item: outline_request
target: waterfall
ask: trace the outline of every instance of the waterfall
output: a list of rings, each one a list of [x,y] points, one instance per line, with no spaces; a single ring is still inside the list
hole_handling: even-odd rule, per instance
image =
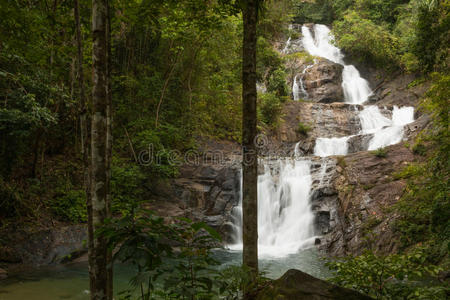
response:
[[[309,54],[322,57],[339,64],[343,65],[344,67],[342,75],[343,79],[342,85],[346,103],[359,104],[366,102],[371,93],[371,90],[366,80],[361,77],[359,71],[352,65],[346,65],[343,60],[344,56],[338,48],[332,44],[334,39],[330,32],[330,30],[327,26],[319,24],[314,24],[314,38],[310,30],[306,25],[302,26],[302,32],[303,36],[302,41],[305,49]]]
[[[288,52],[291,42],[291,37],[289,37],[284,48],[283,47],[282,53],[285,54]]]
[[[367,81],[361,77],[359,71],[352,65],[346,65],[344,62],[344,57],[339,48],[333,45],[334,38],[331,33],[328,27],[317,23],[313,28],[314,32],[314,38],[309,27],[302,25],[302,32],[303,36],[302,40],[304,48],[309,54],[322,57],[344,66],[342,77],[342,85],[346,102],[352,104],[360,104],[366,102],[371,93],[372,93]],[[391,120],[383,116],[377,106],[366,106],[359,114],[362,129],[360,134],[374,134],[373,138],[370,140],[368,150],[373,150],[400,142],[403,137],[403,126],[414,121],[414,110],[412,107],[394,108]],[[338,138],[318,138],[315,145],[314,154],[323,157],[333,155],[346,155],[348,150],[347,140],[352,136]]]
[[[293,158],[279,159],[275,161],[260,160],[259,164],[264,168],[264,172],[258,176],[258,244],[260,256],[280,257],[295,253],[304,247],[312,245],[314,241],[314,215],[311,208],[310,197],[312,184],[311,171],[311,160],[301,156],[300,142],[295,144]],[[312,55],[321,56],[344,66],[342,85],[347,103],[357,104],[365,102],[371,93],[367,81],[362,78],[355,66],[344,64],[342,52],[332,44],[333,38],[330,34],[330,30],[324,25],[314,25],[314,39],[308,27],[302,26],[303,37],[302,42],[305,49]],[[410,107],[393,107],[392,118],[385,117],[377,106],[365,106],[363,110],[358,113],[358,108],[355,104],[354,108],[360,119],[361,127],[360,135],[372,134],[368,151],[400,142],[403,137],[403,126],[414,121],[414,109]],[[333,155],[346,155],[348,151],[348,141],[353,135],[341,137],[320,137],[316,139],[314,155],[322,157]],[[242,195],[241,193],[239,205],[233,208],[232,214],[234,227],[235,244],[229,245],[230,249],[242,249]],[[302,80],[303,76],[295,75],[292,87],[294,100],[299,100],[301,92],[307,96]],[[322,159],[319,174],[320,179],[319,186],[323,185],[328,163],[326,159]],[[283,52],[287,51],[291,42],[289,38]],[[305,68],[302,72],[303,75],[312,65]],[[241,175],[241,192],[242,190],[242,173]]]
[[[314,155],[318,156],[323,157],[334,155],[346,155],[348,151],[348,146],[347,142],[349,138],[349,135],[348,137],[334,138],[317,138],[314,150]]]
[[[389,119],[383,116],[377,106],[366,106],[359,114],[362,129],[360,134],[374,134],[373,138],[370,140],[368,150],[374,150],[398,143],[403,139],[404,130],[404,126],[414,121],[414,107],[405,107],[399,108],[394,106],[392,114],[392,119]]]
[[[314,217],[310,206],[309,195],[312,182],[310,171],[310,161],[306,160],[278,160],[274,169],[272,169],[266,164],[264,174],[260,175],[258,179],[258,197],[259,201],[258,210],[259,250],[259,255],[278,256],[283,256],[294,253],[306,245],[310,244],[313,233],[313,229],[312,225]]]
[[[264,173],[258,176],[258,240],[259,256],[281,257],[298,252],[301,248],[312,245],[314,241],[314,232],[313,227],[314,215],[311,209],[310,201],[310,191],[312,183],[309,160],[305,160],[285,159],[270,163],[271,162],[260,161],[264,168]],[[242,249],[242,236],[240,231],[240,226],[236,226],[238,229],[235,235],[237,244],[229,245],[230,249]],[[232,213],[238,220],[234,221],[234,225],[241,225],[241,202],[239,208]]]
[[[302,75],[298,80],[300,84],[300,86],[297,82],[297,80],[298,75],[295,76],[293,82],[293,88],[292,86],[293,96],[294,100],[297,101],[301,98],[306,99],[308,98],[308,94],[304,86],[303,79],[304,75],[307,71],[309,69],[313,67],[316,62],[316,60],[314,60],[314,64],[309,65],[303,69],[302,74]]]
[[[298,101],[299,99],[299,87],[297,83],[297,76],[295,76],[293,82],[293,86],[292,88],[294,101]]]

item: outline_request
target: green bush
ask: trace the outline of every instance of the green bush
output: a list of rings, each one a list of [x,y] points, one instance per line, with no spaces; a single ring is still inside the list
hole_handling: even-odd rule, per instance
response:
[[[140,167],[137,163],[133,163],[113,157],[111,168],[111,187],[112,207],[113,213],[120,212],[124,213],[128,212],[131,208],[136,206],[138,202],[142,201],[144,196],[145,191],[144,189],[146,176],[142,171]]]
[[[64,194],[57,195],[56,198],[51,201],[51,209],[56,216],[60,219],[64,221],[68,221],[76,223],[81,222],[87,222],[86,198],[85,191],[83,190],[70,189],[62,193]]]
[[[277,128],[282,109],[282,105],[280,99],[275,93],[271,93],[258,94],[259,106],[258,104],[259,119],[265,124],[272,128]]]
[[[334,271],[334,276],[331,281],[341,286],[354,289],[377,299],[444,299],[449,290],[445,285],[439,285],[437,282],[430,285],[429,281],[425,282],[431,276],[435,277],[442,268],[426,263],[427,255],[422,248],[417,248],[407,254],[397,255],[380,256],[368,251],[359,256],[347,258],[327,263],[330,269]]]
[[[379,158],[383,158],[387,157],[387,150],[384,148],[380,148],[371,152],[372,154]]]
[[[298,1],[295,11],[294,22],[299,24],[310,23],[322,23],[329,24],[333,21],[334,17],[333,12],[333,1],[327,0],[318,0],[316,1]]]
[[[307,136],[309,131],[311,130],[311,127],[310,126],[305,124],[301,122],[299,122],[297,128],[296,132],[305,136]]]
[[[350,11],[340,20],[333,23],[333,31],[335,35],[337,45],[345,51],[351,54],[361,61],[370,62],[383,67],[394,67],[399,65],[398,40],[387,28],[377,25],[370,20],[362,18],[356,11]]]
[[[286,82],[286,73],[283,68],[278,68],[272,73],[268,79],[267,87],[267,91],[274,94],[279,97],[283,97],[288,95],[288,88]]]

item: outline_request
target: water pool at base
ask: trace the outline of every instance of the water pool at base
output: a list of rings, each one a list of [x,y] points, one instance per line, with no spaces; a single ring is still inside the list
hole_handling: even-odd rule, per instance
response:
[[[13,274],[7,279],[0,282],[0,300],[59,300],[66,299],[70,300],[81,299],[89,299],[88,286],[88,281],[87,262],[82,263],[71,264],[44,268],[22,272],[18,274]],[[290,269],[299,269],[316,277],[324,279],[330,275],[329,270],[325,267],[324,263],[316,249],[309,249],[281,258],[264,258],[260,259],[260,269],[266,272],[266,276],[272,278],[278,278],[285,272]],[[115,294],[129,288],[128,280],[134,275],[134,270],[131,266],[125,265],[115,265],[114,288]],[[215,250],[213,256],[222,263],[221,268],[234,264],[240,264],[242,255],[240,251]]]

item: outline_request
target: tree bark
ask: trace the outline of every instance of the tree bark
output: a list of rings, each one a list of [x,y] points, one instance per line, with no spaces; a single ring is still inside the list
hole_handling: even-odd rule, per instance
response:
[[[112,68],[111,59],[111,22],[110,7],[108,2],[107,5],[107,24],[106,31],[107,53],[107,131],[106,154],[107,182],[107,193],[106,197],[107,217],[110,218],[113,216],[111,210],[112,204],[110,188],[111,174],[112,143],[112,100],[111,77],[111,66]],[[107,249],[107,299],[112,300],[113,298],[113,268],[112,253],[111,249]]]
[[[91,225],[93,234],[90,255],[91,299],[99,300],[108,299],[108,274],[107,270],[108,258],[106,241],[103,236],[96,233],[103,225],[107,216],[108,210],[107,195],[109,190],[108,185],[108,165],[109,160],[107,148],[108,144],[108,70],[107,16],[108,0],[92,0],[93,63],[93,88],[92,101],[91,134],[91,184],[92,220]]]
[[[244,30],[243,49],[243,90],[242,94],[243,102],[242,142],[243,154],[243,257],[243,264],[249,268],[255,277],[258,271],[258,254],[257,189],[257,148],[255,143],[255,139],[257,134],[257,116],[256,105],[257,101],[256,78],[256,31],[258,16],[258,5],[261,0],[248,0],[244,2],[243,13]]]
[[[83,168],[83,183],[86,196],[86,203],[88,219],[88,250],[89,266],[93,265],[92,259],[93,241],[92,208],[91,194],[90,185],[90,172],[89,149],[89,131],[88,127],[89,121],[88,107],[84,83],[83,60],[81,26],[79,8],[79,0],[75,0],[74,5],[74,12],[76,27],[77,60],[77,70],[78,88],[80,104],[80,140]],[[91,289],[94,284],[92,271],[94,270],[90,267],[89,267],[90,283]]]

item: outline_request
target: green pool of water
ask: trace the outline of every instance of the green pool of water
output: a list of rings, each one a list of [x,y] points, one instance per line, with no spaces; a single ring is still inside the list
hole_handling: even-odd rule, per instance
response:
[[[0,300],[59,300],[66,299],[70,300],[81,299],[89,299],[87,263],[72,264],[42,268],[17,274],[13,274],[6,280],[0,282]],[[278,278],[289,269],[299,269],[316,277],[324,279],[330,275],[329,271],[324,265],[324,263],[315,249],[309,249],[283,258],[264,258],[260,259],[260,269],[265,271],[267,276],[271,278]],[[129,288],[128,281],[134,274],[134,270],[131,266],[123,265],[115,266],[114,287],[115,293],[125,290]],[[221,268],[234,264],[241,264],[242,253],[238,251],[215,250],[214,257],[223,264],[219,267]]]

